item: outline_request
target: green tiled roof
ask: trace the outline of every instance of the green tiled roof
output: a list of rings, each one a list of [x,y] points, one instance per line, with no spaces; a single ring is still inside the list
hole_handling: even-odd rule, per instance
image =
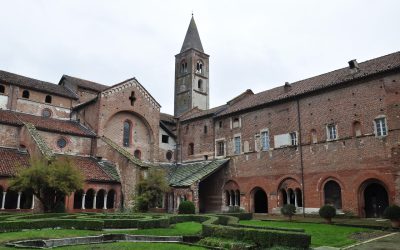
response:
[[[174,187],[186,187],[192,185],[194,182],[203,180],[211,174],[215,172],[219,169],[224,166],[225,163],[229,161],[229,159],[218,159],[220,160],[207,161],[203,161],[187,163],[177,164],[160,164],[160,166],[166,169],[168,174],[168,180],[170,185]]]
[[[102,170],[106,172],[110,177],[116,181],[121,182],[120,177],[116,169],[116,167],[113,163],[106,161],[100,161],[99,164],[101,166]]]
[[[27,122],[23,122],[26,127],[29,133],[36,143],[36,144],[44,157],[48,160],[51,160],[55,158],[54,154],[50,148],[46,143],[42,137],[40,135],[33,124]]]
[[[110,139],[104,136],[102,136],[101,139],[106,143],[113,148],[118,152],[125,157],[130,161],[136,165],[140,166],[141,167],[151,167],[154,166],[149,163],[144,162],[135,157],[127,151],[118,145]]]

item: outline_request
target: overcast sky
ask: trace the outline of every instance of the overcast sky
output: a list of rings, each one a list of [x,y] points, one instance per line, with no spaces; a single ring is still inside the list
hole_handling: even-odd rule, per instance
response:
[[[210,107],[220,105],[249,88],[256,92],[317,75],[346,66],[349,60],[356,59],[360,62],[400,50],[400,1],[379,0],[291,1],[284,0],[268,1],[201,0],[161,1],[139,1],[39,0],[33,1],[11,0],[0,0],[1,11],[0,32],[0,69],[38,79],[55,83],[65,74],[109,85],[115,84],[135,76],[162,106],[162,112],[173,113],[174,78],[174,55],[179,53],[193,11],[205,52],[210,55]]]

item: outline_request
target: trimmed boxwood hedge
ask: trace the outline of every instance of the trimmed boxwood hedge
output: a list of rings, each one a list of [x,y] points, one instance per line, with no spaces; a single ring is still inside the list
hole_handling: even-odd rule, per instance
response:
[[[174,215],[169,217],[170,223],[173,224],[184,222],[192,221],[199,222],[201,223],[210,219],[210,217],[209,216],[195,215]]]
[[[231,216],[239,218],[239,220],[251,220],[253,217],[253,213],[226,213],[222,214],[218,214],[216,215]]]
[[[37,220],[23,221],[25,220],[6,221],[0,222],[0,232],[19,231],[26,229],[35,229],[52,228],[75,229],[98,230],[102,230],[104,226],[104,222],[100,220],[87,220],[65,219],[39,219],[41,220]]]

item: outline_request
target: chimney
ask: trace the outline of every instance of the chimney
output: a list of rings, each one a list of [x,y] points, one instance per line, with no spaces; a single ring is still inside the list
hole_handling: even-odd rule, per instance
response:
[[[358,63],[356,59],[352,59],[354,60],[351,60],[348,62],[350,70],[353,72],[351,73],[355,73],[359,71],[359,67]]]
[[[285,82],[284,87],[284,91],[287,92],[291,90],[291,86],[289,82]]]

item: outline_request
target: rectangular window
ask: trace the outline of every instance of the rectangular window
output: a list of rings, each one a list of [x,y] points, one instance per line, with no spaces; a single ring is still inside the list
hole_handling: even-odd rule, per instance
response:
[[[169,136],[167,135],[162,135],[162,143],[168,143],[169,141]]]
[[[223,126],[223,122],[221,121],[219,121],[219,128],[222,128]]]
[[[331,125],[327,125],[327,136],[328,140],[336,140],[337,138],[337,134],[336,125],[334,124],[329,124]]]
[[[269,150],[270,147],[269,142],[269,133],[268,131],[264,131],[262,132],[261,133],[261,142],[262,150]]]
[[[204,133],[207,134],[208,130],[207,126],[205,124],[204,129]]]
[[[293,146],[297,145],[297,134],[296,132],[292,132],[291,134],[290,132],[291,145]]]
[[[232,125],[233,128],[237,128],[240,127],[240,121],[238,117],[234,117],[236,118],[233,118]]]
[[[238,137],[234,137],[234,139],[235,149],[234,154],[240,154],[241,152],[241,139],[239,135]]]
[[[224,141],[218,141],[217,144],[217,156],[224,156]]]
[[[385,118],[377,118],[379,119],[375,119],[376,132],[376,136],[387,136],[387,131],[386,122]]]

